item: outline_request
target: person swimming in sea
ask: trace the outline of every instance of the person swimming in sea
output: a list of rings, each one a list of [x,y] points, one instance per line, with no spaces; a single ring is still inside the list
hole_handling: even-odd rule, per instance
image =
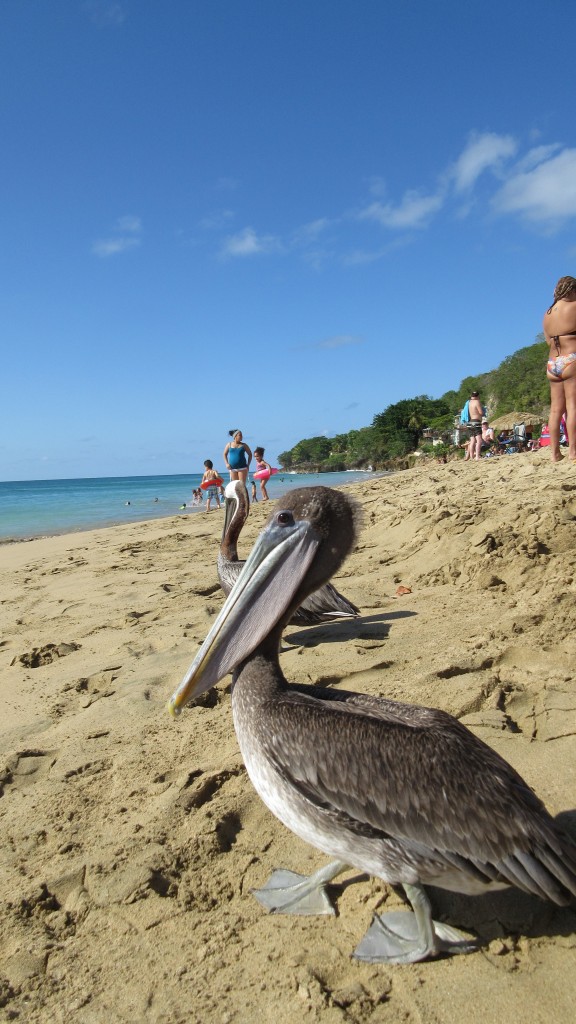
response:
[[[230,479],[235,480],[239,479],[246,483],[250,463],[252,459],[252,453],[249,447],[243,440],[242,430],[237,429],[228,431],[232,439],[226,446],[223,453],[224,461],[230,472]]]
[[[551,458],[553,462],[561,461],[560,444],[560,424],[563,416],[566,416],[569,458],[576,462],[576,281],[574,277],[567,276],[559,279],[554,290],[554,301],[545,313],[543,323],[545,337],[550,349],[547,365],[547,377],[550,384],[551,405],[549,419]]]

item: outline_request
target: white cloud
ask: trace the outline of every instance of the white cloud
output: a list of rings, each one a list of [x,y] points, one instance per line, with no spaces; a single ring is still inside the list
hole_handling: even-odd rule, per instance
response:
[[[517,163],[514,169],[515,172],[523,171],[528,171],[551,157],[561,149],[560,144],[552,144],[539,146],[532,149]]]
[[[326,248],[315,247],[317,248],[305,250],[302,254],[303,261],[314,270],[319,271],[329,262],[334,258],[332,251]]]
[[[360,212],[358,219],[373,220],[388,228],[406,229],[424,227],[433,215],[442,207],[444,200],[442,195],[424,195],[415,190],[408,190],[398,206],[389,203],[375,202]]]
[[[117,228],[119,231],[131,233],[139,233],[142,229],[141,220],[139,217],[131,215],[127,215],[119,218],[117,222]]]
[[[205,216],[200,222],[200,226],[203,230],[212,231],[223,229],[235,216],[233,211],[228,209],[221,209]]]
[[[122,25],[126,17],[125,12],[121,4],[110,0],[85,0],[83,7],[91,21],[100,28],[104,28],[111,25],[116,26]]]
[[[365,343],[364,338],[360,336],[350,334],[332,335],[331,336],[315,341],[306,342],[300,345],[295,346],[295,350],[299,351],[306,350],[331,350],[362,345]]]
[[[493,207],[497,212],[505,214],[520,214],[528,219],[551,227],[558,226],[560,222],[576,216],[576,149],[566,149],[549,159],[545,159],[530,170],[514,172],[494,198]],[[549,147],[539,147],[546,156],[545,150]]]
[[[258,236],[252,227],[247,227],[240,232],[226,239],[221,250],[221,255],[225,257],[242,257],[282,251],[281,242],[275,236],[269,235]]]
[[[321,349],[333,349],[354,346],[363,344],[363,340],[361,337],[353,335],[344,334],[331,336],[318,342],[317,347]]]
[[[377,250],[369,250],[355,249],[342,256],[341,261],[344,266],[357,266],[370,264],[376,262],[384,257],[389,250],[387,246]]]
[[[220,176],[215,183],[215,189],[219,191],[236,191],[239,185],[237,179],[227,176]]]
[[[468,197],[479,176],[486,170],[501,174],[503,163],[515,154],[518,143],[510,136],[487,132],[482,134],[472,134],[455,164],[449,167],[439,175],[437,187],[432,191],[421,189],[406,190],[399,204],[384,200],[385,184],[381,177],[369,179],[369,187],[372,194],[380,197],[360,211],[356,219],[374,221],[387,229],[404,230],[425,228],[448,201],[451,185],[457,193],[467,193]],[[378,254],[367,254],[360,250],[346,262],[361,262],[378,257]]]
[[[93,254],[103,258],[114,255],[135,247],[140,244],[140,239],[131,237],[112,238],[99,240],[94,243],[92,247]]]
[[[333,233],[324,241],[326,235],[340,223],[338,219],[320,217],[299,227],[292,233],[287,244],[288,249],[300,251],[302,259],[311,267],[316,270],[320,270],[326,263],[334,258],[334,237]]]
[[[385,258],[396,245],[414,244],[414,231],[428,228],[441,212],[462,220],[473,212],[477,218],[486,217],[490,210],[503,214],[513,214],[554,227],[560,220],[576,216],[576,149],[561,150],[558,144],[542,144],[540,139],[532,138],[519,156],[519,143],[512,135],[493,132],[472,132],[468,137],[456,161],[439,169],[435,181],[400,193],[399,198],[389,198],[384,177],[366,178],[364,184],[368,191],[365,205],[359,209],[344,211],[334,217],[320,216],[290,231],[284,239],[277,235],[258,233],[251,225],[224,238],[220,250],[221,258],[228,259],[278,253],[297,254],[311,267],[319,271],[329,261],[348,266],[367,264]],[[128,245],[129,232],[125,230],[99,244],[101,254],[109,255]],[[357,227],[364,222],[377,224],[386,232],[383,245],[373,244]],[[204,228],[223,229],[231,213],[226,210],[202,222]],[[484,174],[490,189],[489,194],[475,187]]]
[[[298,228],[294,234],[294,240],[296,244],[305,244],[316,241],[320,235],[324,233],[334,222],[325,217],[323,218],[318,218]]]
[[[340,259],[341,263],[345,266],[358,266],[376,262],[390,255],[390,254],[411,244],[412,237],[408,234],[399,234],[387,240],[384,245],[380,246],[376,249],[366,249],[356,248],[343,253]]]
[[[504,136],[493,133],[472,134],[467,145],[454,165],[453,172],[456,191],[461,192],[472,188],[481,174],[487,169],[499,171],[504,161],[515,154],[517,147],[515,140],[510,136]]]
[[[368,187],[370,194],[374,196],[383,197],[386,193],[386,187],[385,180],[380,176],[371,176],[368,180]]]
[[[92,253],[101,258],[106,258],[136,247],[140,245],[141,241],[142,225],[139,217],[132,215],[125,215],[118,219],[113,229],[114,233],[109,237],[95,241],[92,246]]]

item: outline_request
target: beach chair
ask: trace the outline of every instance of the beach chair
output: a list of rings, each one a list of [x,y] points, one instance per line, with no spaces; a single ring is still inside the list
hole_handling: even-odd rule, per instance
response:
[[[515,452],[514,443],[514,438],[509,435],[509,431],[506,431],[497,436],[497,448],[498,454],[508,454],[512,447]]]
[[[526,427],[524,423],[520,423],[518,424],[514,424],[513,429],[513,439],[516,450],[520,450],[526,445]]]

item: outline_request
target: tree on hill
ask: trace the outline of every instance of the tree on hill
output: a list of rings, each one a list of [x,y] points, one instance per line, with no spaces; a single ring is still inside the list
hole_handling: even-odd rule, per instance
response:
[[[284,457],[289,453],[282,453],[279,457],[280,462],[284,468],[289,468],[293,465],[306,466],[317,466],[321,465],[330,457],[331,451],[331,442],[326,436],[320,436],[301,440],[292,448],[289,454],[289,461]]]
[[[532,345],[520,349],[504,359],[497,369],[463,379],[457,390],[449,390],[437,400],[424,395],[402,400],[389,406],[374,416],[372,425],[328,438],[324,436],[301,440],[290,450],[279,455],[279,462],[286,469],[340,470],[368,465],[378,466],[417,450],[424,426],[439,431],[448,431],[473,390],[479,391],[493,418],[515,410],[547,414],[549,402],[549,387],[545,373],[548,348],[541,333]]]
[[[443,398],[435,400],[425,395],[411,399],[403,400],[390,406],[385,410],[374,417],[373,424],[384,442],[385,458],[390,459],[402,456],[416,449],[423,427],[428,425],[430,420],[447,417],[449,421],[452,417],[450,406]]]
[[[543,335],[538,335],[539,339],[535,344],[521,349],[505,359],[494,373],[491,383],[491,412],[494,418],[514,410],[540,411],[549,404],[549,384],[545,374],[545,367],[548,356],[548,347]]]

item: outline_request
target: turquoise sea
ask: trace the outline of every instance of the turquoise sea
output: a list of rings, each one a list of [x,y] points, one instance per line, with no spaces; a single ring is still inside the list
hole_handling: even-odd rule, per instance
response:
[[[0,482],[0,542],[66,533],[181,514],[198,514],[206,506],[190,506],[193,490],[199,487],[202,478],[200,474],[120,477],[55,480]],[[278,473],[268,481],[267,487],[270,498],[275,499],[294,487],[319,485],[331,486],[364,480],[376,474],[355,471],[342,473],[302,474]]]

